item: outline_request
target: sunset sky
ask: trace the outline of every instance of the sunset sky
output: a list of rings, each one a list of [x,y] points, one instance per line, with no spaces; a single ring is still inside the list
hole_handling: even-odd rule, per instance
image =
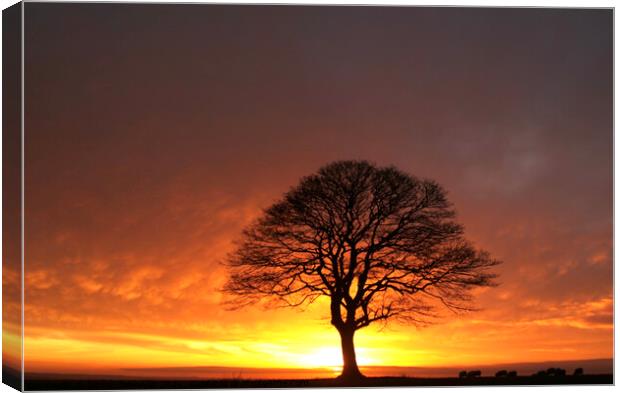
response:
[[[360,365],[447,366],[613,357],[612,226],[612,10],[594,10],[240,6],[173,5],[53,4],[26,3],[25,8],[25,372],[108,372],[122,368],[210,366],[261,367],[315,367],[341,364],[338,333],[329,324],[326,302],[319,302],[306,311],[252,307],[236,313],[223,309],[219,290],[227,276],[222,262],[243,228],[303,177],[335,159],[364,159],[437,181],[447,189],[468,238],[504,262],[498,269],[501,286],[476,292],[480,311],[456,317],[448,312],[440,323],[424,329],[394,324],[381,331],[371,325],[355,335]]]

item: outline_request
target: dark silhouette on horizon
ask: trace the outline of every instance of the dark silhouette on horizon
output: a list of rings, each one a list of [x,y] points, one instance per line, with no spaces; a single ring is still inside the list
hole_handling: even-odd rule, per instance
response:
[[[546,370],[541,370],[533,374],[533,376],[544,377],[565,377],[567,374],[565,369],[561,368],[549,368]],[[577,376],[583,375],[583,368],[576,368],[573,373],[573,376],[579,377]]]
[[[313,379],[246,379],[242,378],[222,379],[152,379],[78,378],[67,376],[48,374],[37,376],[27,376],[25,383],[26,390],[72,390],[161,389],[220,389],[233,388],[237,389],[250,388],[298,388],[363,387],[464,386],[517,386],[540,385],[613,385],[613,374],[573,375],[566,375],[549,377],[544,369],[541,373],[530,376],[517,376],[515,371],[509,372],[507,377],[478,376],[470,378],[464,377],[457,378],[443,377],[420,378],[416,377],[371,377],[355,380],[317,378]]]
[[[495,274],[488,270],[499,263],[486,252],[477,249],[463,237],[464,227],[454,221],[455,213],[442,187],[432,180],[420,180],[393,167],[378,167],[366,161],[339,161],[324,166],[315,174],[305,177],[280,200],[267,209],[257,221],[243,232],[242,240],[227,262],[230,272],[224,291],[233,296],[232,305],[239,307],[260,302],[266,298],[287,306],[301,306],[311,303],[321,296],[330,297],[331,324],[340,332],[343,360],[341,379],[354,380],[363,378],[357,364],[354,343],[354,332],[375,322],[387,323],[390,319],[421,325],[428,324],[435,315],[435,305],[442,305],[455,312],[472,310],[470,290],[474,288],[494,285]]]

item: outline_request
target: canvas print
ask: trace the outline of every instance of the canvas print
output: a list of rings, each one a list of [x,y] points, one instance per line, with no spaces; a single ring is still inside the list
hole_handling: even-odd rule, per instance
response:
[[[249,388],[613,384],[613,174],[613,10],[577,8],[498,8],[25,2],[3,10],[3,382],[19,390],[73,390]]]

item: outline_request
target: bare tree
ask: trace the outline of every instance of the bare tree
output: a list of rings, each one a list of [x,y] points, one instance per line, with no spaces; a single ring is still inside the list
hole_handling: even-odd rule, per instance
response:
[[[315,174],[304,178],[279,201],[266,210],[261,218],[243,232],[243,238],[227,261],[230,276],[224,288],[240,306],[268,299],[290,306],[301,306],[312,302],[322,295],[330,298],[331,323],[340,333],[344,365],[341,378],[360,378],[354,347],[354,332],[373,323],[393,319],[416,324],[427,323],[436,305],[441,304],[454,311],[470,310],[472,288],[493,285],[495,276],[490,270],[498,262],[463,238],[463,227],[454,221],[455,213],[445,195],[445,191],[434,181],[417,179],[392,167],[381,168],[364,161],[341,161],[324,166]]]

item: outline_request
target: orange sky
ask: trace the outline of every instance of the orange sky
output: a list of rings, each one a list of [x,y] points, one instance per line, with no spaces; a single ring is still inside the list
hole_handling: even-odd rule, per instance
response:
[[[504,262],[498,269],[501,286],[477,292],[479,312],[461,316],[446,315],[441,322],[423,329],[392,324],[382,331],[372,326],[355,335],[360,365],[443,366],[613,357],[611,150],[611,13],[607,11],[408,9],[230,7],[27,3],[26,8],[26,140],[25,371],[52,372],[87,371],[104,372],[120,368],[191,366],[283,367],[331,366],[340,364],[338,333],[328,324],[326,303],[319,302],[306,311],[251,308],[231,313],[220,306],[225,271],[220,264],[242,229],[303,176],[336,159],[366,159],[438,181],[446,188],[470,239]],[[8,289],[19,283],[4,269],[4,284]],[[4,329],[3,342],[16,341],[14,330]]]

